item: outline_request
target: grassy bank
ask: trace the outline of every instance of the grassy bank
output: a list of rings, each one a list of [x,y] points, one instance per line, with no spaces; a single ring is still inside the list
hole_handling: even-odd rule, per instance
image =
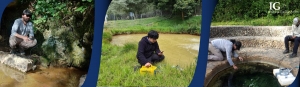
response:
[[[184,20],[183,20],[179,17],[175,17],[170,19],[161,17],[155,17],[142,19],[130,20],[124,20],[112,21],[108,21],[105,25],[104,29],[106,30],[110,30],[111,31],[113,35],[124,34],[129,34],[146,33],[150,30],[155,30],[161,33],[165,33],[182,34],[187,34],[200,35],[200,31],[201,31],[200,27],[201,21],[201,16],[194,16],[188,19]]]
[[[111,39],[113,34],[106,32],[104,32],[103,36],[102,51],[99,75],[98,78],[97,86],[188,86],[190,83],[193,77],[195,69],[195,65],[193,64],[192,63],[190,67],[185,68],[182,70],[176,69],[178,68],[174,68],[170,65],[167,65],[164,61],[155,65],[159,67],[160,68],[156,69],[160,71],[154,76],[147,75],[143,76],[141,76],[138,70],[134,72],[134,66],[135,66],[139,65],[135,56],[136,56],[137,48],[137,44],[135,43],[128,43],[121,47],[110,44],[109,42]]]
[[[245,25],[260,26],[291,26],[293,18],[296,18],[293,16],[281,16],[277,17],[266,17],[255,19],[247,20],[243,20],[229,21],[223,20],[225,21],[217,21],[219,22],[214,21],[210,24],[213,26],[224,25]]]
[[[103,36],[102,45],[100,69],[98,79],[97,86],[188,86],[193,78],[195,69],[195,63],[193,63],[189,66],[181,70],[168,64],[164,61],[155,65],[158,67],[159,72],[154,76],[146,75],[144,76],[140,75],[139,70],[134,71],[134,67],[139,65],[136,58],[137,48],[137,43],[128,43],[123,46],[118,46],[110,44],[113,35],[124,34],[133,34],[146,33],[150,30],[155,30],[161,33],[184,34],[189,34],[200,35],[200,26],[201,16],[195,16],[186,20],[181,20],[181,18],[175,18],[169,19],[160,17],[156,17],[141,19],[131,20],[127,20],[109,21],[105,24]]]

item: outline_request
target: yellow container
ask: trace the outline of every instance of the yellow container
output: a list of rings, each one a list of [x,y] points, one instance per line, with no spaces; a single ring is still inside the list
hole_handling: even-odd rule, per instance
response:
[[[155,71],[157,67],[152,65],[150,67],[142,66],[140,69],[140,74],[143,75],[147,74],[154,75],[155,73]]]

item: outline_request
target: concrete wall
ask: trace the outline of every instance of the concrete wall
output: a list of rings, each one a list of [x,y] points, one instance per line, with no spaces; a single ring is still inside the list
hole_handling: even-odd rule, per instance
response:
[[[268,48],[285,49],[284,43],[284,39],[286,35],[291,35],[292,33],[291,34],[292,31],[291,26],[212,26],[210,32],[210,40],[217,39],[217,38],[230,39],[235,39],[241,41],[243,45],[242,47],[251,47],[264,48]],[[292,42],[289,49],[292,50],[293,44]],[[300,52],[300,49],[297,50]]]
[[[290,32],[292,31],[291,26],[212,26],[210,30],[210,38],[221,37],[227,37],[244,36],[262,36],[279,37],[283,37],[289,34],[293,34]]]
[[[230,39],[235,39],[241,41],[243,45],[242,46],[241,51],[239,51],[240,56],[244,57],[244,61],[239,63],[238,59],[233,58],[233,62],[236,64],[246,63],[249,62],[258,62],[276,66],[280,67],[293,68],[292,72],[294,76],[296,76],[298,72],[298,68],[294,68],[299,65],[299,57],[293,58],[287,58],[287,55],[282,54],[285,48],[284,45],[284,37],[287,35],[291,35],[292,31],[291,26],[212,26],[210,30],[210,40],[217,39],[217,38]],[[215,61],[209,62],[207,63],[206,76],[204,84],[204,86],[207,86],[208,84],[216,74],[223,70],[227,68],[231,68],[226,59],[223,61]],[[293,45],[294,44],[290,45],[290,50],[292,50]],[[300,50],[300,46],[298,50],[298,56],[300,51]]]

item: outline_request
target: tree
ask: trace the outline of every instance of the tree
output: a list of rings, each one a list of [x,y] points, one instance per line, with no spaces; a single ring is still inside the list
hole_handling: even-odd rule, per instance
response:
[[[116,19],[116,15],[118,15],[126,13],[125,10],[129,9],[127,7],[127,5],[126,0],[112,0],[108,8],[107,13],[108,14],[113,14],[114,18],[115,19]]]
[[[200,6],[200,0],[151,0],[148,2],[153,2],[156,7],[161,10],[168,13],[169,12],[171,12],[172,16],[173,14],[176,15],[181,15],[182,19],[184,17],[189,17],[194,15],[192,13],[196,10],[194,10],[199,4]]]
[[[199,4],[200,4],[199,0],[176,0],[176,4],[174,4],[174,12],[179,13],[181,13],[183,21],[184,19],[185,15],[186,16],[188,17],[193,15],[192,13],[194,12],[194,8]]]

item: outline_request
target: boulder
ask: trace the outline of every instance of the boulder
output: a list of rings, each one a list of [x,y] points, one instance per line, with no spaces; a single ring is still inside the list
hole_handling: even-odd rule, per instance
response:
[[[35,65],[34,66],[34,61],[28,57],[24,56],[19,56],[15,54],[8,54],[10,53],[0,51],[0,61],[1,63],[16,69],[22,72],[26,72],[30,70],[34,69]]]

